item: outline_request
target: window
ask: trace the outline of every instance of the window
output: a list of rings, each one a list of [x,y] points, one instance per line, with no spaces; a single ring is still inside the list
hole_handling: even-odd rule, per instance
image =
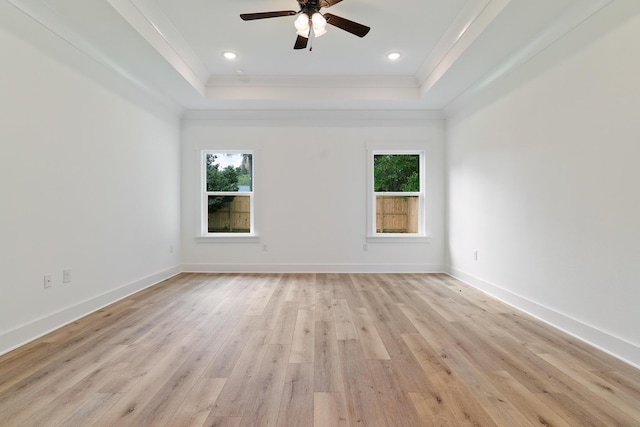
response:
[[[415,151],[382,151],[370,151],[370,188],[369,237],[405,237],[425,236],[425,189],[424,152],[419,150]]]
[[[237,236],[254,234],[254,201],[253,156],[252,152],[230,151],[221,152],[215,151],[204,151],[202,155],[202,186],[203,190],[202,203],[202,236]]]

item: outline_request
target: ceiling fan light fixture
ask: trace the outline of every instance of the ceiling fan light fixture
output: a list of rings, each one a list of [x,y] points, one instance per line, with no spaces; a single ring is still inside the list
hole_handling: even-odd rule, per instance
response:
[[[301,13],[295,21],[294,25],[297,30],[297,35],[308,38],[310,33],[310,27],[309,23],[310,19],[306,13]]]
[[[327,22],[323,15],[319,12],[315,12],[312,16],[311,20],[314,32],[315,37],[319,37],[327,33],[326,26]]]
[[[316,38],[321,36],[327,33],[327,30],[325,28],[317,29],[314,28],[314,35]]]

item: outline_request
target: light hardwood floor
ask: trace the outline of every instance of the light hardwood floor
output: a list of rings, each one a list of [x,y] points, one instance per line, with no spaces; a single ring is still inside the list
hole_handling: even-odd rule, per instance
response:
[[[455,280],[442,274],[183,274],[96,312],[0,358],[0,426],[310,426],[321,427],[358,426],[640,426],[640,372]]]

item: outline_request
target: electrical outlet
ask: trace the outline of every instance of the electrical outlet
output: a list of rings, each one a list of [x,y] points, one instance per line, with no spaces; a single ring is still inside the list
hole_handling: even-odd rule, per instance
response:
[[[63,283],[70,283],[71,281],[71,269],[64,269],[63,272]]]
[[[478,251],[474,251],[474,255],[472,256],[474,256],[474,260],[477,261],[478,259]]]
[[[264,251],[264,252],[268,251],[268,248],[266,244],[263,244],[262,247],[262,251]]]
[[[50,275],[45,275],[44,278],[44,287],[46,288],[50,288],[52,285],[52,276]]]
[[[366,243],[364,243],[362,247],[363,252],[364,251],[368,251],[368,244]]]
[[[169,252],[171,255],[174,251],[174,248],[172,244],[170,244],[169,247]]]

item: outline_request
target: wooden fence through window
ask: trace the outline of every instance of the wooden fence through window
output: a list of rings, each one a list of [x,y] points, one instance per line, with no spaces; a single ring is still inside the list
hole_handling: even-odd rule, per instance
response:
[[[249,196],[235,196],[233,200],[225,207],[208,214],[208,232],[250,233],[250,211],[251,205]]]
[[[379,233],[418,233],[418,217],[419,205],[417,196],[376,196],[376,231]]]

